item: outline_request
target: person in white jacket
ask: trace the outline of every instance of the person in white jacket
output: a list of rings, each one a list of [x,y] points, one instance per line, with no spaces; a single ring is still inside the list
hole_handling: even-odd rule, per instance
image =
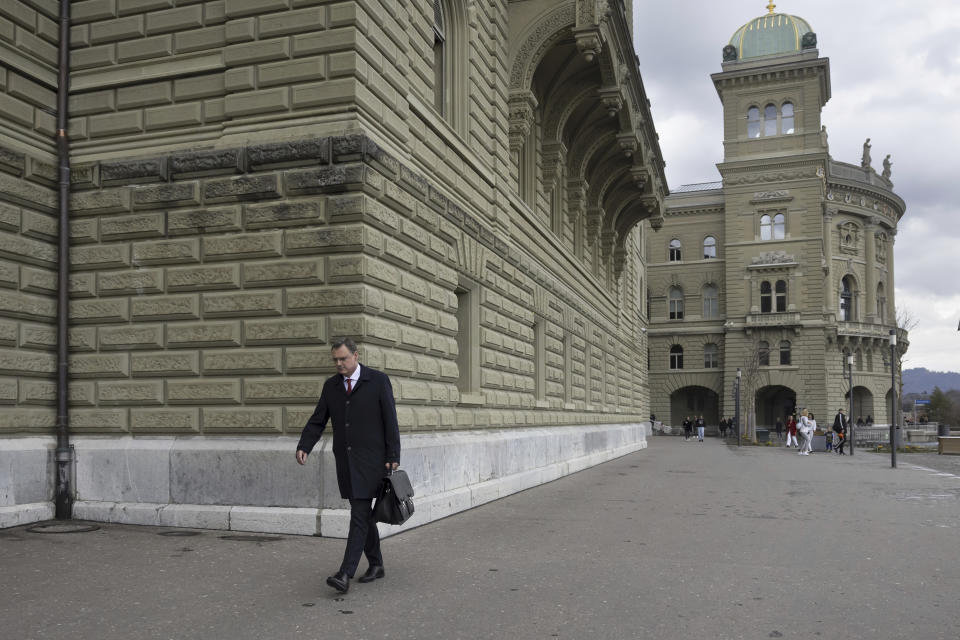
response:
[[[800,424],[798,430],[803,436],[801,447],[798,455],[808,455],[812,450],[812,440],[813,434],[817,427],[813,412],[808,413],[805,409],[801,413]]]

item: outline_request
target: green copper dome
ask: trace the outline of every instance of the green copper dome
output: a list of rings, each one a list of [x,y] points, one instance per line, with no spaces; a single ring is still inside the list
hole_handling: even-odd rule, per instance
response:
[[[816,47],[816,38],[809,24],[801,18],[791,15],[772,12],[772,7],[770,13],[747,22],[734,33],[724,52],[724,61],[732,61],[774,55],[798,53],[805,49],[810,49]]]

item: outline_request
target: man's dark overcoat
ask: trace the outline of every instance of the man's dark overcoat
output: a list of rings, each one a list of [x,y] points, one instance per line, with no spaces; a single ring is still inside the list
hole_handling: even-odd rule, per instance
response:
[[[400,462],[400,438],[392,387],[388,375],[361,364],[360,376],[350,395],[345,390],[344,376],[336,374],[325,381],[316,409],[304,427],[296,449],[309,453],[321,437],[329,417],[333,426],[333,452],[335,456],[338,484],[343,499],[374,499],[385,472],[385,463]]]

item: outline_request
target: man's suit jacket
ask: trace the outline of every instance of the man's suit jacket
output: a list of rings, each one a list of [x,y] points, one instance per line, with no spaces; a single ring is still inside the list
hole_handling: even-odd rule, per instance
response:
[[[330,418],[333,426],[333,452],[335,457],[339,490],[343,499],[374,499],[385,472],[385,463],[400,462],[400,442],[397,417],[391,383],[387,374],[361,365],[360,377],[349,396],[346,391],[343,375],[336,374],[325,381],[316,409],[304,427],[297,448],[309,453],[320,438]]]
[[[841,430],[846,432],[848,425],[848,420],[842,413],[838,412],[835,417],[835,420],[833,426],[833,430],[839,433]]]

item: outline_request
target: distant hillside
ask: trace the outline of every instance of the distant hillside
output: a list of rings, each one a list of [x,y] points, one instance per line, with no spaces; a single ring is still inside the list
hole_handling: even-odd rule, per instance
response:
[[[930,371],[924,367],[903,370],[903,393],[920,393],[925,391],[930,393],[938,386],[942,391],[955,390],[960,390],[960,373],[954,372],[940,372]]]

